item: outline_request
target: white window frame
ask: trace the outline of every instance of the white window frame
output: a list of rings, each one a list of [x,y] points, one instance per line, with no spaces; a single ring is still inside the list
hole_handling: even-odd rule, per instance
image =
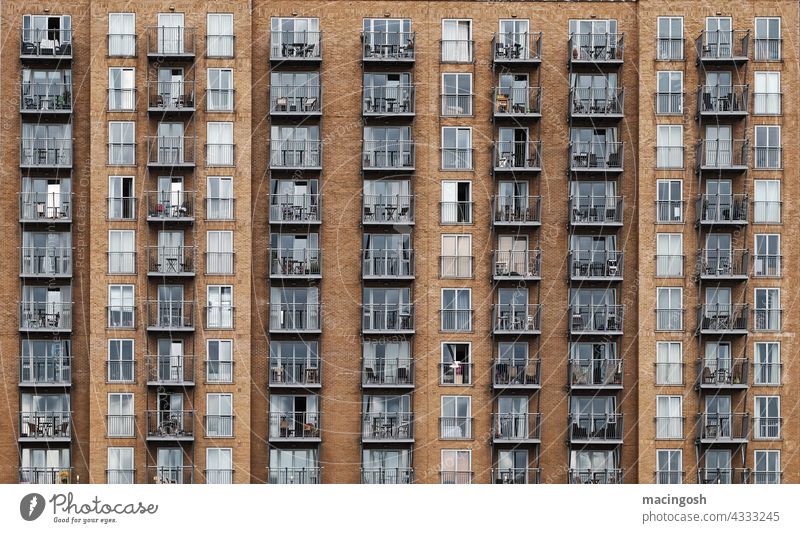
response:
[[[234,254],[234,232],[230,230],[207,230],[206,243],[206,275],[234,275],[234,270],[233,260]]]
[[[447,225],[461,225],[473,223],[473,183],[469,180],[447,180],[442,182],[441,189],[441,196],[442,206],[440,220],[440,224]],[[467,184],[468,196],[468,200],[458,201],[458,195],[459,185],[463,183]],[[465,220],[458,220],[463,212]],[[467,203],[462,209],[462,203]]]
[[[656,331],[683,331],[683,287],[664,286],[662,287],[656,287],[656,300],[657,312]],[[663,292],[667,292],[669,307],[661,307],[659,303]],[[664,321],[659,320],[658,313],[663,311],[667,311],[667,317]],[[673,299],[676,292],[679,296],[678,303],[678,307],[675,307],[675,303]],[[678,317],[676,321],[674,317]]]
[[[108,261],[107,266],[109,274],[136,274],[136,230],[108,230]],[[129,247],[125,249],[122,245],[128,240]],[[118,257],[113,255],[114,253],[125,254]],[[120,244],[119,248],[118,250],[116,244]]]
[[[218,67],[214,68],[207,68],[207,89],[206,112],[232,112],[235,106],[234,99],[235,92],[234,87],[234,69],[226,67]],[[212,87],[212,72],[215,73],[217,81],[222,82],[225,72],[229,77],[229,82],[227,87],[220,86]]]
[[[765,180],[755,179],[753,183],[754,206],[753,223],[760,224],[777,224],[781,223],[781,190],[782,188],[780,180]]]
[[[754,289],[754,310],[755,314],[753,326],[753,331],[765,332],[774,331],[781,331],[782,327],[781,288],[777,287],[759,287]],[[767,307],[759,308],[758,306],[759,293],[764,293],[765,299],[767,303]],[[777,294],[777,302],[772,298],[769,297],[770,293]],[[764,313],[759,321],[759,312]],[[777,307],[774,307],[775,303],[777,303]]]
[[[668,47],[664,50],[659,46],[657,46],[656,57],[657,60],[670,61],[683,61],[685,52],[683,44],[685,43],[684,37],[683,35],[685,31],[684,22],[684,18],[675,16],[661,16],[657,18],[656,25],[657,39],[671,39],[669,40],[681,39],[680,57],[672,57],[672,46]],[[681,32],[680,36],[673,35],[671,26],[670,28],[669,35],[661,35],[660,23],[663,19],[668,21],[679,20],[681,24]]]
[[[682,233],[656,233],[656,277],[672,277],[681,278],[684,276],[683,235]],[[666,249],[662,246],[662,244],[666,244]],[[677,250],[674,249],[677,242]]]
[[[207,285],[206,302],[207,300],[207,329],[232,329],[234,324],[234,290],[233,285],[225,284],[214,284],[212,285]],[[223,295],[226,291],[230,293],[230,306],[223,302]],[[219,302],[219,305],[212,306],[211,304],[213,291],[218,293],[216,298]]]
[[[683,345],[682,341],[658,341],[656,344],[656,366],[655,385],[666,386],[683,385]],[[672,360],[677,358],[677,361]]]
[[[136,47],[136,14],[132,12],[115,12],[108,14],[108,33],[109,37],[108,46],[108,53],[109,57],[135,57],[137,52]],[[132,33],[112,34],[112,17],[121,17],[125,19],[129,18],[133,20],[133,29]],[[122,39],[119,47],[120,51],[117,51],[117,47],[112,46],[112,36],[128,37]],[[122,26],[126,25],[123,20]]]
[[[233,471],[233,452],[231,447],[208,447],[206,450],[206,469],[205,474],[206,484],[228,484],[232,483]],[[220,463],[223,456],[228,466],[227,468],[217,468],[213,470],[209,468],[211,452],[218,454],[216,460]]]
[[[115,329],[130,329],[135,327],[135,284],[108,284],[108,300],[107,327]],[[119,316],[120,323],[116,325],[112,325],[111,313],[116,311]],[[121,319],[122,316],[126,316],[130,314],[130,324]],[[116,295],[112,293],[119,293]]]
[[[135,436],[135,423],[133,418],[135,415],[135,397],[133,392],[115,392],[107,394],[107,413],[109,416],[107,428],[107,436],[110,438],[131,438]],[[129,404],[130,408],[128,412],[123,412],[121,399],[125,397],[130,399]],[[129,428],[125,426],[129,426],[125,419],[111,418],[112,416],[117,417],[130,417],[131,422]],[[119,403],[112,410],[112,398],[116,399]],[[121,420],[115,424],[111,420]],[[111,430],[114,425],[118,426],[115,430]],[[121,412],[112,412],[117,410]],[[125,430],[130,429],[130,431]]]
[[[473,382],[473,351],[471,342],[455,341],[444,341],[440,343],[440,359],[439,384],[443,386],[452,386],[471,385]],[[466,369],[458,370],[461,364],[457,365],[452,364],[450,365],[453,369],[453,379],[449,383],[445,378],[445,365],[450,364],[445,361],[445,347],[449,345],[458,345],[467,347],[467,356],[462,365],[466,365]],[[460,381],[457,376],[461,376]]]
[[[440,305],[442,315],[441,318],[440,329],[444,332],[462,332],[466,333],[472,331],[473,324],[472,315],[472,289],[461,287],[445,287],[441,289],[440,297],[441,307]],[[454,295],[455,309],[445,309],[445,291],[454,291]],[[469,297],[469,305],[468,309],[461,309],[458,305],[458,299],[463,290]],[[453,311],[453,316],[451,320],[453,328],[446,327],[448,321],[445,317],[447,311]],[[468,324],[466,328],[459,327],[461,322],[461,316],[465,312],[467,315]]]
[[[206,56],[210,58],[232,58],[235,54],[235,36],[234,15],[231,13],[208,13],[206,19]],[[229,34],[225,33],[211,33],[212,23],[211,24],[212,17],[225,18],[229,18],[231,31]],[[214,37],[228,37],[232,37],[230,40],[230,49],[228,52],[224,39],[217,43],[212,42]],[[212,52],[212,47],[216,50]],[[215,48],[220,47],[219,51]]]
[[[206,437],[211,438],[232,438],[234,433],[233,426],[233,415],[234,411],[233,404],[233,393],[206,393],[206,416],[209,417],[217,417],[217,428],[212,431],[212,425],[209,418],[206,421]],[[222,398],[228,398],[227,406],[230,410],[223,412],[225,405]]]
[[[441,279],[471,279],[473,276],[473,262],[472,247],[473,243],[472,234],[441,234],[440,273]],[[451,249],[455,251],[455,254],[445,255]],[[461,254],[462,247],[466,248],[466,254]]]
[[[753,277],[768,277],[777,278],[782,276],[781,233],[756,233],[754,236],[754,256]],[[765,241],[764,248],[768,248],[766,254],[759,253],[760,248],[759,244],[760,239]],[[769,240],[774,240],[777,245],[775,250],[770,250]]]
[[[135,339],[127,338],[109,338],[107,345],[107,353],[106,360],[108,365],[106,378],[109,383],[130,383],[135,382],[135,366],[136,362],[135,353]],[[124,359],[112,360],[111,355],[112,345],[117,345],[117,350],[120,356],[124,353],[123,346],[130,345],[131,359]],[[112,377],[112,364],[119,362],[119,378]],[[130,377],[125,375],[129,366]],[[121,364],[130,361],[129,365]]]
[[[683,201],[683,179],[659,179],[656,184],[657,202],[667,203],[666,208],[670,216],[668,220],[661,218],[661,211],[660,204],[657,203],[656,223],[663,224],[680,224],[684,223],[685,215],[685,211]],[[677,199],[671,197],[672,183],[677,183],[679,186],[680,197]],[[660,198],[661,184],[666,184],[666,188],[669,198]],[[674,203],[678,203],[679,216],[675,218]]]
[[[444,171],[461,171],[473,169],[473,141],[472,128],[463,126],[445,126],[441,128],[441,169]],[[454,130],[455,136],[455,146],[445,146],[445,131]],[[466,132],[467,147],[459,147],[463,132]],[[449,154],[453,157],[448,158],[445,154]],[[451,164],[448,159],[453,161]]]
[[[781,477],[782,477],[781,460],[781,449],[763,449],[759,450],[754,450],[753,475],[754,479],[753,484],[763,484],[759,482],[759,474],[764,473],[766,478],[769,474],[778,476],[778,483],[782,482]],[[777,458],[778,471],[767,471],[757,470],[759,454],[765,454],[765,463],[770,463],[766,456],[775,454]]]
[[[674,395],[656,395],[656,430],[655,439],[666,440],[682,440],[684,435],[683,426],[683,400],[682,396]],[[677,416],[675,413],[677,405]]]
[[[443,72],[441,75],[441,108],[440,112],[442,116],[473,116],[473,106],[474,84],[473,74],[468,72]],[[459,89],[461,77],[467,77],[469,81],[468,93],[462,94]],[[455,77],[455,84],[450,86],[455,87],[455,93],[447,92],[445,79],[449,77]]]
[[[234,122],[210,121],[207,124],[207,129],[206,144],[207,148],[206,167],[230,167],[235,165]],[[211,133],[216,129],[216,135]]]
[[[472,417],[472,397],[467,395],[445,395],[440,397],[440,411],[442,419],[442,424],[440,424],[440,439],[447,440],[470,440],[473,438]],[[466,418],[464,426],[466,435],[461,432],[460,427],[447,427],[448,431],[458,428],[458,431],[445,435],[443,418],[453,418],[455,419]],[[455,409],[454,414],[445,414],[445,400],[452,400]],[[466,399],[466,417],[458,416],[459,408],[458,404],[464,399]]]
[[[136,125],[135,121],[108,121],[108,166],[136,166]],[[112,130],[120,134],[119,140],[115,140],[112,134]],[[131,132],[129,140],[125,137],[124,132]],[[115,153],[115,146],[119,154]]]
[[[684,111],[684,73],[681,71],[657,71],[656,82],[656,114],[663,115],[682,115]],[[680,84],[679,91],[674,93],[672,85],[675,77],[679,78]],[[667,91],[662,91],[661,88],[662,77],[667,78]],[[673,109],[675,103],[677,103],[677,109]],[[662,106],[662,103],[667,105]]]
[[[754,38],[753,42],[754,48],[754,61],[781,61],[783,58],[781,43],[782,45],[782,21],[781,17],[754,17],[754,30],[753,34]],[[759,38],[758,32],[760,20],[778,20],[778,37],[777,37],[779,44],[777,51],[777,57],[765,57],[760,53],[759,44],[759,40],[770,39],[776,39],[768,36]],[[769,56],[769,48],[766,55]]]
[[[768,386],[780,386],[782,380],[781,349],[781,345],[780,341],[762,341],[754,343],[753,368],[754,368],[753,385]],[[762,379],[762,375],[767,376],[766,380]],[[764,348],[763,353],[761,349],[762,346]],[[763,365],[767,367],[762,370]],[[766,357],[761,357],[762,353]],[[774,351],[770,348],[774,348]]]
[[[466,475],[469,480],[470,485],[472,482],[472,450],[468,449],[441,449],[440,456],[440,471],[442,478],[442,483],[444,483],[444,474],[453,472],[454,480],[457,474]],[[457,470],[460,454],[466,454],[469,466],[469,470],[465,472]],[[451,454],[453,455],[452,461],[453,465],[453,470],[445,470],[446,461],[445,456]],[[456,483],[456,480],[451,483]]]
[[[106,483],[111,484],[135,484],[135,455],[133,447],[107,447],[107,476]],[[118,463],[116,468],[112,468],[112,452],[117,455],[116,462]],[[116,476],[111,476],[112,473],[116,473]]]
[[[658,125],[656,133],[656,143],[657,155],[656,168],[661,169],[682,169],[684,166],[684,131],[682,125],[669,124],[671,125]]]
[[[666,474],[669,479],[673,478],[672,474],[679,474],[678,479],[680,480],[678,484],[682,484],[683,476],[683,462],[682,449],[678,448],[679,449],[656,449],[656,484],[662,484],[660,480],[662,478],[661,474]],[[677,453],[680,460],[680,470],[672,470],[668,463],[664,469],[660,459],[662,451],[671,455],[672,454]]]
[[[446,18],[441,21],[441,39],[442,44],[441,53],[441,63],[473,63],[473,20],[464,18]],[[447,39],[445,27],[448,24],[454,24],[459,28],[463,22],[467,23],[468,34],[465,40],[460,38],[454,39]]]
[[[753,115],[765,115],[778,116],[782,114],[781,71],[756,71],[754,74],[754,102]],[[765,87],[766,91],[758,90]],[[778,86],[773,88],[776,84]]]
[[[207,339],[206,344],[206,383],[233,383],[233,339]],[[213,360],[210,359],[211,347],[212,343],[217,345],[217,359]],[[212,372],[212,363],[217,363],[218,365],[216,372]],[[229,348],[225,350],[220,349],[224,344]],[[220,357],[224,354],[227,358]]]
[[[128,112],[135,111],[136,103],[136,71],[135,67],[118,67],[109,67],[108,90],[109,88],[108,101],[108,111],[113,112],[120,111],[124,111]],[[118,77],[112,75],[116,71],[120,71],[119,80],[122,86],[114,86],[111,81]]]
[[[754,399],[753,424],[753,438],[760,440],[780,440],[782,435],[781,404],[781,399],[780,395],[756,395]],[[770,416],[766,417],[767,421],[762,423],[765,425],[760,425],[759,421],[762,417],[759,416],[759,404],[761,400],[768,403],[776,402],[777,406],[777,417]]]

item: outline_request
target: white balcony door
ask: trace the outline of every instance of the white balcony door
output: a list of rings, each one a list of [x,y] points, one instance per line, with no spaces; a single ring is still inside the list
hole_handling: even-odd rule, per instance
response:
[[[184,14],[180,13],[158,13],[158,53],[176,54],[184,52]]]
[[[728,17],[706,17],[706,44],[708,48],[708,56],[721,58],[732,57],[731,45],[733,36],[732,33],[732,19]]]
[[[158,161],[164,163],[184,163],[184,127],[183,123],[169,123],[161,122],[158,126]]]
[[[232,311],[233,299],[231,286],[208,286],[207,290],[208,310],[208,327],[227,328],[232,327]]]
[[[732,162],[733,147],[732,144],[732,128],[728,125],[710,125],[706,127],[705,147],[706,151],[706,164],[709,166],[719,166],[723,167],[730,166]]]
[[[182,380],[184,372],[183,371],[183,341],[171,341],[167,339],[159,341],[158,350],[158,381],[171,381],[176,382]]]
[[[768,114],[772,115],[780,113],[780,87],[781,81],[780,72],[755,72],[755,85],[754,89],[755,95],[755,105],[754,114]]]

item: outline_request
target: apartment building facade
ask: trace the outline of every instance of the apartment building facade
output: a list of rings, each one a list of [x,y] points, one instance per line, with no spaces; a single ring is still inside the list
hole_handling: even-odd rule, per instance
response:
[[[798,389],[791,248],[799,244],[790,199],[797,188],[797,70],[800,5],[790,1],[718,3],[634,1],[448,2],[263,2],[92,2],[4,4],[1,89],[5,107],[0,168],[4,224],[14,244],[0,260],[9,299],[0,322],[5,417],[0,418],[0,482],[34,483],[798,483]]]

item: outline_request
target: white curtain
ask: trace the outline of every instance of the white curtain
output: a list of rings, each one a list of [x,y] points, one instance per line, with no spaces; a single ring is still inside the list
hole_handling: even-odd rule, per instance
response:
[[[207,41],[208,55],[215,57],[231,57],[234,55],[233,50],[233,14],[208,14],[207,23],[208,43]]]

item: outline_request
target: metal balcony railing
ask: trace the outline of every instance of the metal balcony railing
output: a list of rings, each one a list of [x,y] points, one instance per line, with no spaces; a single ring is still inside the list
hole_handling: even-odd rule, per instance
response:
[[[229,143],[208,143],[205,145],[206,155],[206,166],[209,167],[215,166],[220,167],[230,167],[235,165],[235,144]]]
[[[281,61],[298,62],[311,61],[315,62],[321,60],[321,32],[317,31],[297,30],[298,31],[284,30],[271,30],[270,60],[275,61]]]
[[[233,484],[234,471],[233,469],[206,469],[204,472],[206,484]]]
[[[541,316],[542,304],[494,304],[492,307],[492,315],[493,333],[498,334],[510,333],[513,334],[539,334],[541,331]]]
[[[750,471],[746,468],[700,468],[698,471],[698,484],[742,484],[747,483]]]
[[[157,222],[168,221],[192,221],[195,217],[195,191],[146,191],[147,216],[148,220]]]
[[[454,361],[450,363],[440,363],[439,367],[440,383],[446,385],[460,385],[473,383],[473,363]]]
[[[320,194],[278,194],[270,196],[269,217],[270,223],[315,224],[321,222],[322,200]]]
[[[717,30],[713,31],[702,31],[695,42],[698,61],[747,61],[749,54],[750,34],[750,30]]]
[[[387,468],[361,468],[361,480],[362,484],[409,484],[414,483],[414,469],[410,467]]]
[[[35,138],[22,138],[21,142],[20,157],[20,167],[43,168],[70,168],[72,165],[72,138],[51,138],[37,137]]]
[[[441,484],[472,484],[473,472],[469,471],[456,471],[452,470],[450,471],[443,471],[439,472]]]
[[[230,360],[210,359],[205,360],[205,375],[206,383],[233,383],[234,379],[234,361]]]
[[[473,60],[474,41],[470,39],[444,39],[440,42],[441,50],[441,63],[471,63]]]
[[[734,279],[739,278],[746,279],[749,273],[750,259],[750,251],[746,249],[702,249],[697,252],[696,271],[699,276],[705,279]]]
[[[782,325],[782,309],[770,308],[756,308],[753,310],[754,314],[753,331],[781,331]]]
[[[321,385],[321,373],[320,360],[316,358],[308,359],[299,356],[292,358],[283,357],[279,359],[270,358],[269,379],[269,383],[270,387],[287,387],[316,388]]]
[[[285,411],[283,412],[273,412],[269,413],[269,438],[272,440],[302,440],[319,441],[321,436],[321,416],[319,412],[307,411]]]
[[[616,413],[586,414],[575,414],[573,413],[569,415],[569,435],[570,441],[574,443],[589,442],[621,442],[624,434],[623,427],[623,415]]]
[[[106,383],[134,383],[136,380],[136,361],[128,359],[129,360],[110,360],[106,361]]]
[[[384,412],[380,413],[362,413],[362,440],[366,442],[374,442],[412,441],[414,437],[413,413],[409,412]]]
[[[656,385],[684,385],[684,363],[674,362],[655,362],[655,381]]]
[[[510,442],[508,443],[529,442],[538,442],[541,438],[541,413],[492,413],[492,436],[495,443]]]
[[[227,34],[210,34],[206,33],[206,57],[211,58],[230,58],[234,57],[235,51],[235,35]]]
[[[72,274],[72,247],[26,247],[24,246],[20,248],[20,275],[32,277],[70,277]]]
[[[697,90],[697,107],[699,115],[718,115],[723,116],[740,115],[744,116],[748,113],[749,105],[749,85],[700,85]]]
[[[206,88],[206,112],[233,112],[235,109],[235,89],[231,88]]]
[[[196,246],[147,246],[148,275],[171,276],[183,276],[187,275],[192,276],[196,274]]]
[[[110,305],[106,307],[107,313],[107,328],[131,329],[135,329],[135,316],[136,310],[135,306],[119,305]]]
[[[147,483],[160,484],[193,484],[194,465],[188,466],[147,466]]]
[[[755,158],[753,164],[753,169],[768,169],[777,170],[782,168],[782,148],[780,147],[754,146],[754,152]]]
[[[134,437],[136,428],[134,415],[106,415],[106,437],[113,438],[130,438]]]
[[[385,248],[379,249],[368,249],[362,250],[362,275],[364,279],[394,279],[413,278],[415,274],[414,267],[414,252],[412,249],[404,248],[393,249]]]
[[[516,196],[494,195],[492,202],[493,225],[541,225],[541,196]]]
[[[273,484],[321,484],[321,467],[309,467],[285,468],[268,468],[268,483]]]
[[[748,223],[749,196],[746,194],[703,194],[698,197],[696,204],[697,221],[702,224],[725,224],[742,225]]]
[[[72,483],[73,477],[73,468],[69,467],[23,467],[19,469],[19,484],[68,484]]]
[[[194,440],[194,411],[190,410],[149,410],[145,412],[147,423],[147,439],[158,440]]]
[[[67,192],[61,193],[33,192],[19,192],[20,222],[43,222],[47,223],[60,222],[69,223],[72,219],[72,193]]]
[[[542,159],[541,155],[542,145],[541,141],[494,141],[493,146],[493,167],[495,172],[508,171],[540,171],[542,167]]]
[[[51,332],[66,331],[70,331],[72,327],[72,302],[25,301],[19,303],[20,317],[20,331],[46,331]]]
[[[701,442],[710,443],[720,442],[747,441],[750,436],[750,413],[703,413],[697,415],[697,434]]]
[[[624,305],[604,304],[582,304],[569,306],[570,320],[570,334],[600,334],[604,335],[615,334],[622,334],[623,329],[624,309]]]
[[[569,484],[618,484],[622,483],[623,477],[623,471],[620,469],[570,469],[568,473]]]
[[[362,376],[362,387],[366,388],[381,387],[414,387],[414,360],[410,358],[384,359],[370,358],[365,358],[362,362],[363,367]]]
[[[135,57],[137,54],[137,35],[134,33],[107,33],[108,55],[110,57]]]
[[[540,468],[491,468],[491,480],[492,484],[539,484],[541,472]]]
[[[274,115],[299,115],[304,116],[321,114],[322,105],[322,89],[318,83],[317,84],[295,85],[278,85],[270,87],[269,99],[270,113]]]
[[[145,27],[147,42],[147,56],[152,57],[177,58],[190,58],[195,56],[196,28],[192,27],[178,26],[162,26],[152,27]]]
[[[542,108],[542,87],[495,87],[493,90],[493,113],[495,118],[508,117],[517,118],[541,116]]]
[[[623,385],[623,360],[616,358],[610,358],[608,359],[595,359],[591,360],[581,359],[570,359],[569,362],[570,387],[574,389],[589,388],[621,388]]]
[[[148,97],[148,110],[152,112],[164,113],[165,112],[191,112],[195,111],[197,101],[194,80],[183,80],[179,81],[148,81],[146,86]]]
[[[224,252],[205,252],[205,274],[210,275],[232,275],[235,271],[235,252],[231,251]]]
[[[20,113],[35,113],[40,114],[51,113],[58,114],[71,112],[73,106],[72,87],[71,83],[48,81],[26,81],[21,83],[20,108]]]
[[[753,419],[753,439],[780,439],[781,437],[782,417],[763,417],[755,416]]]
[[[234,415],[205,415],[203,418],[203,422],[205,430],[205,437],[234,437],[234,432],[233,427],[234,419]]]
[[[362,304],[362,331],[365,333],[414,333],[414,304],[399,303],[401,304]]]
[[[415,113],[415,85],[368,85],[363,87],[362,112],[363,116],[379,116],[412,115]]]
[[[441,116],[469,116],[473,114],[473,104],[474,94],[450,93],[441,94]]]
[[[362,57],[365,62],[413,62],[415,58],[415,32],[388,31],[364,31],[361,33],[362,51]]]
[[[702,140],[697,143],[696,152],[697,170],[746,170],[748,163],[749,141],[746,139],[739,139],[735,140]]]
[[[624,203],[622,196],[571,196],[569,200],[570,223],[573,225],[620,225],[623,223]]]
[[[680,37],[657,37],[657,47],[656,60],[665,60],[680,61],[684,59],[684,38]]]
[[[228,221],[236,219],[236,211],[235,209],[236,199],[228,197],[206,197],[205,216],[205,220],[224,220]]]
[[[73,31],[69,29],[29,28],[25,28],[21,30],[20,51],[20,57],[27,59],[72,59],[72,53]]]
[[[574,33],[570,35],[569,44],[570,61],[574,63],[592,63],[596,64],[609,63],[618,63],[623,61],[624,57],[624,33],[589,33]]]
[[[667,308],[656,308],[656,331],[684,331],[684,309],[681,307],[669,307]]]
[[[441,168],[444,170],[471,170],[473,167],[473,152],[472,148],[459,148],[447,146],[448,147],[441,147]]]
[[[194,167],[196,163],[196,150],[197,138],[192,135],[185,135],[181,136],[151,136],[147,137],[148,166],[155,167]]]
[[[321,272],[322,250],[318,248],[271,248],[270,253],[270,276],[278,278],[315,278],[321,276]]]
[[[147,312],[147,328],[153,331],[193,331],[195,327],[195,319],[194,315],[196,302],[187,300],[154,300],[156,301],[145,301]]]
[[[708,334],[746,334],[748,330],[748,324],[749,306],[746,304],[703,304],[698,307],[698,312],[697,321],[699,333]]]
[[[169,386],[173,385],[184,386],[192,386],[195,382],[195,358],[191,355],[175,355],[163,354],[161,355],[149,355],[145,356],[148,385],[163,386]]]
[[[362,153],[363,155],[363,163],[362,168],[365,170],[410,170],[415,168],[415,147],[413,141],[409,140],[395,140],[391,141],[377,140],[364,140]]]
[[[322,158],[322,142],[318,140],[288,140],[274,139],[270,141],[270,168],[275,169],[317,169],[321,168]]]
[[[277,332],[307,332],[312,333],[321,331],[321,320],[322,306],[318,303],[270,303],[270,331]]]
[[[782,277],[782,256],[775,254],[755,254],[753,257],[754,261],[753,272],[754,277]]]
[[[27,412],[23,411],[19,413],[19,439],[24,440],[69,440],[71,437],[71,413],[67,411],[33,411]]]
[[[684,471],[674,471],[656,471],[655,474],[656,484],[682,484],[684,480]]]
[[[413,224],[415,220],[415,199],[413,195],[364,195],[362,201],[362,223],[370,225],[377,224],[395,224],[402,225]]]
[[[126,196],[124,197],[110,197],[107,199],[108,203],[108,212],[107,216],[109,220],[135,220],[137,217],[137,212],[136,208],[138,199],[135,197]]]
[[[780,61],[782,58],[782,38],[772,38],[756,37],[754,40],[754,61]]]
[[[130,469],[124,469],[110,468],[106,470],[106,483],[110,485],[132,485],[136,479],[136,470]]]
[[[496,359],[493,364],[493,385],[495,389],[510,388],[537,388],[541,386],[541,359],[532,359],[522,360],[501,358],[503,359]]]
[[[440,417],[440,439],[444,440],[459,439],[472,439],[472,431],[473,421],[472,417],[450,416]]]
[[[748,473],[748,483],[757,484],[779,484],[783,483],[782,471],[774,471],[756,470]]]
[[[448,278],[452,279],[456,278],[467,279],[473,277],[473,271],[474,257],[470,255],[443,255],[439,257],[440,270],[440,278]]]
[[[683,146],[656,146],[656,168],[670,168],[679,169],[684,168],[684,153],[685,151]]]
[[[570,112],[574,118],[587,117],[601,118],[604,117],[622,117],[624,106],[624,88],[618,87],[597,88],[591,87],[573,87],[570,91]]]
[[[569,150],[570,166],[572,171],[609,171],[620,172],[623,170],[624,152],[624,143],[620,142],[590,142],[576,141],[569,144]]]
[[[29,386],[45,386],[49,385],[58,386],[69,386],[71,383],[71,357],[68,355],[54,355],[48,356],[28,355],[22,355],[20,358],[20,377],[19,381],[21,385]]]
[[[679,200],[656,200],[656,223],[683,223],[686,209],[686,202]]]
[[[494,63],[537,63],[541,61],[542,32],[498,32],[493,35],[491,47],[493,56]]]
[[[684,101],[685,95],[681,92],[658,92],[655,94],[656,102],[656,114],[673,115],[682,115],[684,111]]]
[[[623,276],[624,264],[624,252],[613,250],[569,250],[568,263],[570,266],[570,276],[572,280],[621,280]]]
[[[535,280],[541,278],[542,250],[538,249],[532,250],[502,250],[493,252],[493,268],[492,275],[495,280],[501,280],[505,279],[514,280]]]

